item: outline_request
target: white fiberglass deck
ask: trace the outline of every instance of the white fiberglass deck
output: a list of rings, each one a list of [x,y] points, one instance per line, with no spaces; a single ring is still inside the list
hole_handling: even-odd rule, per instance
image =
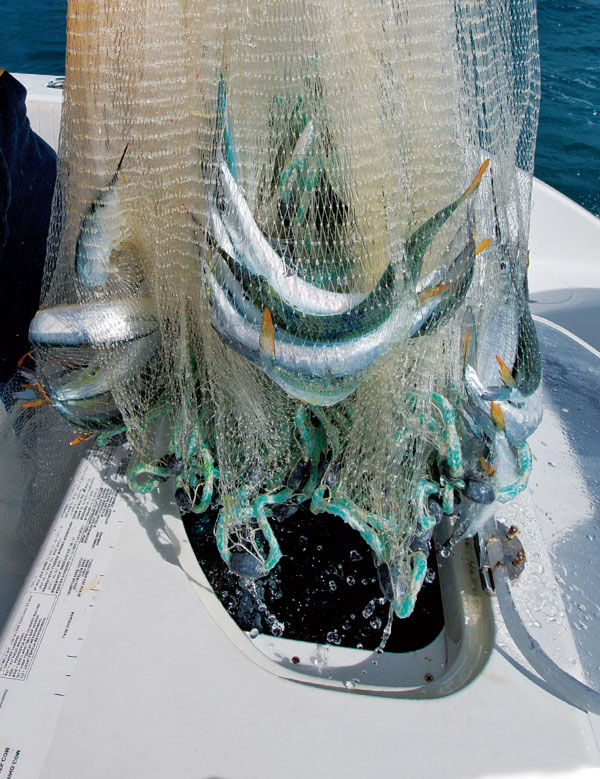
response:
[[[360,684],[351,690],[319,688],[295,682],[254,661],[251,643],[224,617],[213,618],[194,589],[179,560],[187,542],[177,519],[164,519],[164,506],[132,499],[125,490],[116,499],[114,511],[104,510],[105,535],[98,552],[78,552],[64,591],[52,607],[35,655],[28,655],[26,680],[0,678],[0,766],[13,767],[12,779],[133,779],[200,779],[416,777],[420,779],[535,776],[572,777],[600,775],[600,719],[563,703],[514,667],[523,660],[501,629],[485,667],[470,684],[449,696],[427,701],[360,694]],[[534,183],[530,284],[535,313],[572,329],[580,340],[598,339],[600,222],[544,184]],[[532,543],[568,542],[569,532],[579,544],[599,528],[597,486],[586,484],[598,455],[598,434],[579,449],[571,438],[585,420],[585,408],[563,406],[559,381],[553,383],[562,402],[557,405],[549,395],[546,416],[531,445],[537,457],[528,499],[520,511],[539,511],[539,536],[523,539],[529,556]],[[559,612],[570,585],[549,591],[544,575],[551,561],[541,553],[531,556],[521,582],[524,609],[530,624],[542,613],[559,623],[551,642],[568,660],[570,673],[593,672],[600,660],[586,630],[576,631],[575,615]],[[555,351],[565,350],[597,382],[597,353],[548,325],[543,332]],[[566,547],[567,580],[586,591],[592,611],[600,594],[597,565],[587,570],[597,580],[577,578],[577,560]],[[93,463],[83,464],[75,483],[96,484]],[[595,316],[579,315],[583,299],[590,302]],[[13,614],[25,613],[30,586]],[[16,634],[14,617],[3,636],[5,642]],[[77,573],[77,558],[93,561]],[[43,549],[37,568],[54,552]],[[468,600],[468,574],[460,586]],[[446,653],[452,641],[447,621]],[[327,662],[321,665],[324,681],[328,677]],[[467,554],[465,567],[474,567]]]

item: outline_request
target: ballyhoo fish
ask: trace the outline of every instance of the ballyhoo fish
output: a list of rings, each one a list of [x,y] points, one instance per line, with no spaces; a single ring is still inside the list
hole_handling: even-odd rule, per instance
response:
[[[292,217],[297,225],[301,224],[307,212],[316,188],[322,166],[322,159],[315,148],[318,135],[313,119],[310,119],[299,136],[288,163],[280,175],[277,197],[279,201],[278,208],[288,213],[288,218]],[[295,206],[293,216],[289,213],[291,205]]]
[[[433,240],[443,225],[464,201],[468,199],[477,189],[491,160],[487,159],[482,164],[474,179],[464,192],[454,201],[437,212],[412,233],[406,244],[406,252],[409,263],[409,274],[414,281],[418,278],[423,258]]]
[[[210,228],[213,239],[231,264],[243,287],[247,288],[251,298],[262,306],[270,309],[278,323],[292,323],[297,319],[302,330],[308,323],[298,319],[304,316],[323,317],[324,323],[313,321],[311,337],[339,337],[340,333],[353,333],[367,319],[367,327],[374,325],[374,318],[385,315],[390,306],[390,300],[397,292],[396,277],[399,271],[395,262],[389,264],[374,289],[368,293],[339,293],[323,289],[308,281],[278,255],[256,224],[241,191],[235,182],[225,162],[221,156],[219,170],[219,180],[223,193],[222,210],[214,203],[211,209]],[[417,282],[426,250],[442,226],[464,200],[476,190],[487,167],[486,161],[467,190],[455,201],[438,212],[412,234],[407,243],[407,259],[412,285]]]
[[[220,155],[219,164],[219,185],[223,195],[217,202],[223,206],[221,211],[218,204],[213,206],[211,214],[211,226],[217,221],[215,216],[220,215],[221,225],[228,239],[226,253],[255,275],[261,276],[286,303],[299,311],[317,316],[335,315],[347,311],[362,301],[369,293],[340,293],[324,289],[313,284],[301,276],[280,257],[260,230],[240,189],[233,177],[224,159]],[[220,224],[217,232],[222,232]],[[218,244],[218,239],[213,235]]]
[[[134,298],[129,300],[117,300],[97,303],[62,305],[38,311],[30,325],[29,339],[34,346],[43,346],[54,347],[111,344],[134,340],[150,334],[156,330],[158,326],[154,305],[150,298]]]
[[[265,289],[258,277],[245,270],[239,263],[226,262],[222,256],[216,256],[213,266],[214,273],[238,310],[248,320],[257,323],[261,320],[261,312],[252,302],[257,300],[263,309],[268,308],[278,330],[309,341],[338,342],[354,339],[380,326],[411,292],[410,287],[394,278],[400,269],[394,264],[389,266],[372,292],[360,303],[348,311],[335,316],[314,316],[299,312],[290,306],[270,288]],[[443,259],[448,261],[427,277],[431,284],[420,282],[417,288],[420,305],[409,332],[411,336],[430,332],[449,318],[464,300],[473,276],[475,256],[490,243],[485,241],[476,248],[470,231],[467,246],[459,247],[457,238],[452,242]],[[222,224],[217,214],[214,222],[216,235],[221,235]],[[229,240],[225,237],[219,245],[226,247]],[[449,255],[458,252],[450,262]]]
[[[309,376],[325,378],[352,375],[367,367],[390,348],[397,341],[408,336],[415,313],[415,305],[411,300],[391,312],[383,324],[360,337],[340,342],[312,342],[284,333],[274,333],[275,358],[278,365],[291,371]],[[211,292],[211,301],[213,324],[216,330],[231,342],[237,342],[251,353],[259,353],[261,329],[258,325],[247,321],[231,302],[213,275],[209,272],[207,279]]]
[[[220,216],[214,208],[211,217],[211,230],[224,262],[228,264],[237,285],[236,301],[251,300],[262,308],[269,308],[277,326],[314,340],[325,340],[342,339],[381,323],[401,295],[405,293],[403,280],[397,280],[400,270],[396,263],[390,264],[373,290],[336,314],[313,314],[292,305],[269,284],[265,284],[260,275],[248,270],[245,262],[234,259],[238,255],[229,238]],[[323,293],[322,289],[302,280],[304,284]],[[328,293],[345,299],[345,293]]]
[[[110,393],[106,393],[92,398],[73,401],[61,401],[54,399],[50,392],[50,400],[55,410],[65,419],[72,424],[89,432],[101,432],[115,429],[123,424],[122,416]]]
[[[116,184],[129,144],[127,143],[109,185],[91,204],[83,219],[77,241],[75,263],[77,276],[81,284],[90,287],[100,287],[106,284],[109,271],[110,256],[122,239],[124,223]]]
[[[91,365],[72,371],[61,377],[60,382],[45,382],[53,403],[59,402],[65,403],[95,398],[110,391],[112,386],[119,385],[137,375],[155,353],[160,341],[160,336],[158,331],[144,337],[118,345],[112,350],[109,363],[105,364],[101,363]]]
[[[496,436],[497,428],[492,418],[490,402],[494,402],[503,415],[503,430],[509,442],[514,446],[524,443],[540,424],[543,415],[541,373],[541,363],[535,326],[526,301],[521,299],[504,303],[492,320],[482,341],[477,346],[477,336],[471,316],[464,380],[468,398],[467,410],[481,429],[492,439]]]
[[[315,405],[333,405],[348,396],[358,385],[364,376],[364,372],[373,362],[386,353],[397,341],[414,335],[431,316],[437,306],[435,297],[427,299],[422,306],[417,306],[415,298],[391,311],[383,324],[367,333],[342,342],[311,342],[285,332],[275,332],[269,309],[264,309],[260,326],[254,313],[251,318],[244,315],[210,271],[206,275],[210,291],[213,325],[222,340],[264,371],[276,383],[290,395]]]

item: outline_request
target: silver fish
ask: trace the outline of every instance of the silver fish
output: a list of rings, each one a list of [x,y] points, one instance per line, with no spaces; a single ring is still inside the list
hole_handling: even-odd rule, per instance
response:
[[[341,342],[310,342],[292,335],[275,333],[274,338],[276,360],[277,364],[291,371],[309,376],[326,378],[351,375],[361,371],[390,349],[393,344],[409,335],[415,312],[415,303],[408,301],[404,305],[398,306],[379,327],[359,337]],[[231,342],[237,342],[252,353],[260,351],[260,327],[246,320],[229,300],[213,275],[209,272],[207,279],[211,292],[213,323],[216,330]]]
[[[160,336],[157,331],[147,336],[118,345],[111,354],[110,365],[99,364],[87,366],[71,372],[61,379],[60,383],[45,382],[50,396],[53,402],[66,403],[94,398],[109,392],[112,386],[126,381],[137,375],[155,352],[160,342]]]
[[[152,333],[158,326],[154,305],[150,298],[133,298],[133,299],[84,304],[62,305],[38,311],[31,323],[29,331],[29,339],[34,346],[72,346],[110,344],[137,339]]]
[[[129,144],[127,144],[108,187],[93,201],[83,219],[76,247],[76,271],[78,279],[83,285],[91,287],[105,286],[108,277],[110,256],[121,241],[124,225],[116,184]]]
[[[502,304],[490,324],[481,342],[477,343],[477,335],[470,315],[470,335],[464,378],[471,414],[482,429],[492,439],[497,435],[491,413],[491,400],[499,406],[504,416],[506,437],[513,446],[521,445],[538,427],[543,416],[541,373],[541,364],[534,324],[526,301],[511,295],[510,299]]]
[[[225,208],[221,214],[217,205],[213,205],[211,212],[211,225],[217,222],[219,217],[228,240],[226,252],[253,273],[265,279],[277,293],[291,306],[302,312],[316,316],[328,316],[344,313],[362,301],[369,293],[340,293],[326,290],[307,281],[292,268],[278,255],[260,230],[254,219],[240,188],[236,183],[224,159],[220,155],[219,164],[219,182],[225,198]]]

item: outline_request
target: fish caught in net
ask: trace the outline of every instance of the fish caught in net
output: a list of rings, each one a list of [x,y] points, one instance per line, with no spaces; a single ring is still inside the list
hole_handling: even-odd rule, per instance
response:
[[[445,517],[452,532],[444,551],[485,525],[498,501],[508,501],[525,488],[532,464],[528,438],[541,420],[540,354],[527,300],[527,244],[539,81],[534,3],[527,0],[448,3],[444,0],[284,0],[238,4],[225,0],[79,0],[69,8],[67,71],[56,189],[41,307],[29,328],[37,366],[23,402],[53,407],[79,437],[95,436],[99,445],[128,439],[135,453],[128,480],[133,491],[147,492],[171,478],[181,511],[213,516],[217,548],[230,569],[246,579],[266,576],[282,556],[271,519],[274,513],[288,521],[302,504],[317,516],[338,515],[370,546],[383,593],[399,618],[410,615],[425,577],[434,529]]]

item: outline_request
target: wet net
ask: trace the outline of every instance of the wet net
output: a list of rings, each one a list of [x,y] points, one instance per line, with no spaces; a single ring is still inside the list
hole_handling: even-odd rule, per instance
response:
[[[426,571],[435,526],[445,520],[452,544],[483,526],[497,501],[508,501],[525,487],[532,461],[526,440],[540,421],[540,359],[527,301],[527,244],[539,81],[535,10],[530,0],[449,3],[445,0],[288,0],[236,3],[219,0],[78,0],[69,7],[67,70],[57,183],[41,307],[30,328],[38,377],[31,381],[29,406],[50,404],[77,440],[94,436],[100,445],[127,438],[135,453],[128,483],[140,493],[172,478],[181,510],[211,517],[219,552],[232,571],[251,578],[269,574],[281,557],[271,515],[290,521],[302,504],[317,515],[336,514],[358,532],[371,548],[383,592],[400,618],[411,614]]]

